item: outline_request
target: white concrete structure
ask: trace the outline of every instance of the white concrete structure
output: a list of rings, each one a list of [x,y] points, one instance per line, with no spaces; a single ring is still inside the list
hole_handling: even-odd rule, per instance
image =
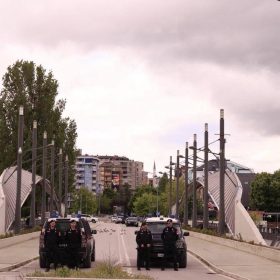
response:
[[[0,234],[9,231],[15,219],[16,198],[17,186],[17,167],[13,166],[4,170],[0,177]],[[21,208],[24,203],[31,192],[32,188],[32,173],[22,169],[21,200]],[[36,187],[40,187],[42,181],[42,177],[36,175]],[[46,193],[50,194],[50,184],[48,180],[46,182]],[[54,192],[54,199],[56,203],[59,202]]]

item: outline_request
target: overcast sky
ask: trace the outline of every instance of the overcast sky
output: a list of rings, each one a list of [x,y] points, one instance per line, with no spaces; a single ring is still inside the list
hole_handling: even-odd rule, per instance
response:
[[[152,172],[154,160],[158,171],[164,171],[164,166],[168,165],[170,154],[175,158],[177,149],[183,154],[186,140],[192,146],[193,134],[197,134],[199,147],[203,145],[205,123],[209,123],[209,142],[218,140],[220,108],[225,110],[226,152],[226,158],[252,168],[257,172],[264,171],[273,172],[280,168],[280,38],[279,34],[280,20],[280,2],[275,0],[209,0],[205,1],[183,0],[37,0],[0,0],[0,77],[4,74],[9,66],[19,59],[30,60],[52,72],[59,83],[59,98],[67,98],[65,114],[76,120],[78,128],[77,148],[88,154],[117,155],[144,162],[145,170]],[[218,145],[211,145],[213,152],[219,152]]]

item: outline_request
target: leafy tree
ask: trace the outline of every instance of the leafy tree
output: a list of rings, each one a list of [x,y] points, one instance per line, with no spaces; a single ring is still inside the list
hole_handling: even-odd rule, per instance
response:
[[[72,200],[70,212],[72,212],[77,213],[81,209],[82,213],[89,214],[93,214],[97,212],[97,198],[91,191],[84,187],[82,187],[78,190],[75,190],[72,194]]]
[[[143,193],[141,196],[137,197],[133,204],[133,212],[138,215],[140,216],[144,216],[148,214],[149,213],[155,213],[156,211],[156,207],[157,199],[156,195],[149,193]]]
[[[257,174],[255,179],[252,183],[251,187],[250,206],[253,209],[264,211],[280,211],[280,170],[273,173],[275,174],[270,174],[265,172]]]
[[[160,178],[158,188],[159,193],[164,192],[167,185],[168,185],[169,181],[167,174],[168,173],[164,173],[162,177]]]
[[[31,156],[33,120],[37,120],[38,146],[38,158],[42,157],[42,147],[43,132],[47,130],[48,140],[49,144],[53,138],[55,141],[56,150],[55,154],[58,154],[60,148],[64,147],[64,153],[68,155],[70,168],[69,171],[69,186],[73,186],[74,174],[74,170],[70,167],[74,165],[76,152],[75,147],[77,135],[76,129],[77,129],[75,121],[68,118],[63,118],[62,114],[65,108],[66,102],[64,99],[56,100],[58,93],[58,82],[53,76],[52,72],[47,72],[41,65],[37,66],[31,61],[24,61],[20,60],[8,68],[2,79],[3,83],[3,87],[0,94],[0,145],[2,149],[0,160],[0,174],[6,168],[15,164],[17,151],[18,112],[21,105],[24,106],[24,135],[23,158],[23,168],[31,171]],[[39,163],[37,173],[41,175],[41,168]]]

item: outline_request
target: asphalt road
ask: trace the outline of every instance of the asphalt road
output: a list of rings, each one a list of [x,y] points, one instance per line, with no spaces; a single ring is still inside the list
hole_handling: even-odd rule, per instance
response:
[[[109,262],[123,266],[130,273],[149,275],[155,279],[168,280],[176,276],[176,280],[185,279],[213,280],[232,279],[225,276],[217,274],[211,270],[195,258],[188,253],[188,263],[187,268],[184,269],[180,268],[179,271],[174,271],[171,267],[162,272],[159,267],[152,267],[150,271],[147,271],[143,269],[139,272],[136,268],[136,250],[135,233],[136,227],[127,227],[122,224],[116,224],[109,222],[99,222],[91,226],[98,231],[95,236],[96,244],[96,262]],[[19,274],[23,275],[33,271],[40,270],[38,261],[34,261],[26,265],[13,271],[4,273],[0,273],[0,279],[10,280],[11,279],[16,279]],[[34,240],[34,246],[38,246],[38,241]],[[92,263],[92,267],[94,267],[94,263]]]

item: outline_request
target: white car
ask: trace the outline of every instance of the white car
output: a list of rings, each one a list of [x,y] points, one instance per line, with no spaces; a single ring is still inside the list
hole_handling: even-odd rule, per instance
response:
[[[81,217],[85,219],[89,222],[95,223],[98,222],[98,218],[87,214],[81,214]]]
[[[111,222],[114,222],[114,224],[117,220],[117,216],[112,216],[111,218]]]

